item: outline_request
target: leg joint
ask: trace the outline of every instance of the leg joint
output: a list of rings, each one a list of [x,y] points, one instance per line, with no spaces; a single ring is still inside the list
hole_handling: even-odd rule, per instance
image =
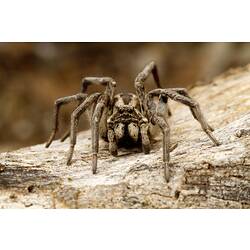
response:
[[[76,112],[76,110],[72,112],[74,113],[71,114],[71,121],[75,121],[78,117],[79,116],[79,112]]]
[[[62,98],[58,99],[54,102],[55,107],[56,106],[60,106],[62,103]]]
[[[164,127],[163,130],[165,134],[168,134],[170,132],[170,128],[168,127]]]

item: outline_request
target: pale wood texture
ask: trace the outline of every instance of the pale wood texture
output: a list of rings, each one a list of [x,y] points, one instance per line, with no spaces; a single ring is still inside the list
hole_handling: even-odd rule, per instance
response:
[[[170,119],[172,143],[178,142],[178,146],[171,154],[171,177],[170,182],[166,184],[163,177],[162,160],[162,145],[160,140],[154,144],[151,152],[148,156],[134,151],[120,150],[118,157],[114,157],[109,154],[106,142],[101,142],[97,174],[92,176],[91,167],[91,143],[89,131],[79,133],[72,166],[66,166],[66,156],[69,146],[68,140],[63,143],[54,141],[49,149],[45,149],[44,144],[21,149],[13,152],[8,152],[0,154],[0,207],[7,208],[151,208],[250,208],[250,69],[250,65],[243,68],[232,70],[216,78],[209,84],[201,86],[193,86],[189,91],[190,95],[201,104],[201,108],[210,124],[215,128],[214,134],[223,145],[215,147],[201,129],[199,124],[192,116],[188,108],[180,104],[170,103],[173,115]]]

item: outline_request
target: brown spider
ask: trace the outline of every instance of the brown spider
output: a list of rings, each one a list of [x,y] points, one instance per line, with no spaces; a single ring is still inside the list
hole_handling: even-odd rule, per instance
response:
[[[200,109],[199,104],[190,97],[185,88],[172,88],[162,89],[160,83],[157,68],[155,62],[149,62],[138,75],[135,80],[136,95],[131,93],[122,93],[115,95],[116,82],[111,77],[89,77],[83,78],[81,93],[71,96],[61,98],[55,101],[53,121],[54,124],[51,136],[46,144],[48,148],[55,137],[58,127],[58,120],[59,110],[62,105],[67,104],[74,101],[78,101],[78,106],[73,112],[71,116],[71,126],[69,131],[62,137],[61,141],[64,141],[70,134],[70,147],[67,160],[67,165],[70,165],[76,141],[77,128],[80,116],[87,110],[90,110],[91,120],[92,142],[92,170],[94,175],[97,170],[97,157],[99,145],[99,135],[109,143],[109,150],[112,155],[116,156],[119,145],[141,145],[144,153],[147,154],[150,152],[150,141],[160,130],[163,135],[163,153],[164,175],[167,182],[169,181],[170,141],[170,128],[167,119],[170,114],[168,107],[168,97],[185,105],[189,106],[192,114],[215,145],[219,145],[219,143],[212,133],[213,129],[206,121]],[[158,88],[145,94],[144,84],[151,72]],[[100,84],[107,87],[103,93],[96,93],[89,95],[85,93],[90,84]]]

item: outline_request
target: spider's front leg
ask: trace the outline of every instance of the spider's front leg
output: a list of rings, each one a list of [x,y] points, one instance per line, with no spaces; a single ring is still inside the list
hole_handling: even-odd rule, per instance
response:
[[[100,100],[98,100],[98,104],[97,104],[94,112],[92,118],[91,124],[92,124],[91,128],[92,134],[92,170],[93,174],[95,174],[97,169],[97,156],[99,149],[99,126],[102,115],[104,110],[108,103],[108,96],[102,96]]]
[[[88,97],[87,97],[85,101],[74,110],[71,116],[71,120],[70,137],[70,149],[68,155],[67,161],[67,165],[70,165],[71,163],[72,158],[76,141],[76,137],[78,124],[80,116],[93,104],[97,101],[101,94],[99,93],[95,93]]]
[[[115,135],[115,133],[113,129],[109,126],[108,131],[108,135],[109,149],[110,153],[114,156],[117,156],[118,152],[117,147],[118,149],[116,140]]]
[[[97,156],[99,149],[99,126],[102,115],[105,108],[110,108],[110,105],[112,108],[114,95],[116,84],[116,83],[113,79],[108,77],[104,78],[100,78],[90,77],[89,79],[85,78],[84,82],[83,83],[83,89],[88,86],[88,82],[95,82],[103,84],[107,87],[103,95],[99,99],[93,114],[92,119],[92,124],[91,128],[92,134],[92,170],[93,174],[95,174],[97,169]],[[84,83],[85,84],[87,84],[85,87]]]
[[[169,178],[169,171],[167,165],[170,159],[169,155],[170,149],[170,129],[168,124],[166,120],[163,115],[164,113],[164,107],[167,103],[167,99],[170,98],[174,100],[190,107],[191,112],[196,120],[200,123],[201,127],[215,145],[220,145],[219,141],[215,137],[212,133],[213,129],[207,122],[201,111],[198,103],[188,96],[186,89],[180,88],[175,88],[171,89],[156,89],[149,92],[146,97],[147,111],[148,115],[150,118],[152,123],[157,125],[161,128],[163,135],[163,161],[165,165],[165,178],[167,182]],[[158,106],[154,101],[155,96],[159,96],[159,101]]]
[[[81,92],[84,93],[85,93],[90,85],[101,85],[107,87],[110,91],[110,96],[111,100],[114,94],[114,87],[116,86],[116,82],[110,77],[85,77],[82,79],[81,86]],[[62,142],[70,136],[70,128],[69,130],[65,132],[61,139],[61,143]],[[78,106],[82,103],[80,101]],[[83,95],[82,93],[81,95]]]
[[[159,100],[158,104],[155,103],[152,97],[154,96],[150,95],[147,95],[147,110],[146,110],[151,123],[154,125],[158,125],[160,128],[162,132],[163,136],[163,159],[164,175],[166,182],[168,182],[170,178],[169,164],[170,158],[170,150],[171,152],[170,143],[170,127],[166,119],[165,120],[166,107],[166,100],[163,98],[159,98]]]
[[[105,106],[108,106],[108,103],[112,103],[115,89],[116,83],[112,78],[106,77],[87,77],[83,79],[82,92],[86,91],[88,86],[91,84],[101,84],[106,86],[105,92],[103,94],[97,93],[93,94],[86,99],[72,114],[71,118],[70,141],[70,149],[68,154],[67,165],[70,165],[73,154],[74,149],[76,142],[76,136],[79,119],[82,113],[87,109],[93,104],[96,104],[92,117],[92,124],[91,128],[92,134],[92,171],[95,175],[97,168],[97,155],[99,147],[99,123]]]

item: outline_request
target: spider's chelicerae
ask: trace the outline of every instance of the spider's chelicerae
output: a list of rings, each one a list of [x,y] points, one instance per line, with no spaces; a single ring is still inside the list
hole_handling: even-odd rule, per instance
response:
[[[91,115],[92,147],[92,170],[94,175],[97,170],[97,157],[99,146],[99,136],[109,143],[109,150],[112,155],[117,156],[119,145],[141,145],[144,153],[147,154],[150,152],[150,141],[156,135],[157,131],[161,131],[163,138],[163,155],[164,175],[167,182],[169,179],[170,143],[170,128],[168,122],[168,116],[170,112],[168,108],[168,98],[188,106],[193,116],[200,124],[202,128],[215,145],[219,145],[219,143],[212,133],[213,129],[206,121],[200,109],[199,104],[190,97],[185,88],[169,88],[165,89],[161,88],[160,82],[156,65],[154,62],[149,62],[144,68],[136,77],[134,85],[136,90],[136,94],[128,93],[120,93],[115,95],[115,90],[116,84],[115,80],[109,77],[87,77],[83,78],[81,92],[75,95],[61,98],[55,101],[53,120],[54,124],[52,133],[45,147],[49,147],[55,136],[58,129],[58,120],[59,110],[62,105],[67,104],[74,101],[78,102],[78,106],[73,112],[71,116],[71,125],[70,130],[66,132],[60,141],[64,141],[70,135],[70,147],[67,160],[67,165],[70,165],[76,141],[77,128],[80,116],[88,109]],[[96,93],[89,95],[85,93],[90,84],[99,84],[106,87],[104,93]],[[152,72],[157,88],[147,93],[145,92],[144,83]]]

